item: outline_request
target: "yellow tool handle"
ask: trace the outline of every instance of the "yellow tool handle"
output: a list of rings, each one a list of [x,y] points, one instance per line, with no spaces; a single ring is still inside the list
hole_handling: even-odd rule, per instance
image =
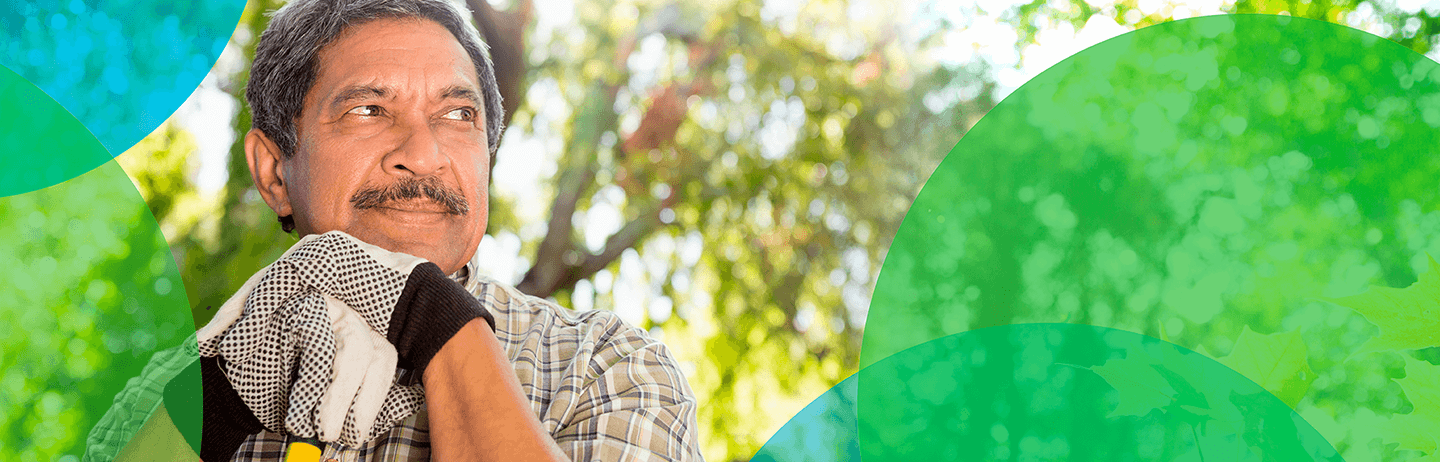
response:
[[[322,453],[319,447],[305,442],[292,442],[287,451],[285,462],[319,462]]]

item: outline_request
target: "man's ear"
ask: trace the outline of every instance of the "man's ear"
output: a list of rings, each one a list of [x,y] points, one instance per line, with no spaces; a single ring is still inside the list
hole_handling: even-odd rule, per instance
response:
[[[265,202],[281,217],[293,215],[293,211],[288,196],[287,186],[284,176],[283,153],[268,135],[257,129],[251,129],[246,133],[244,147],[248,166],[252,176],[252,180]]]

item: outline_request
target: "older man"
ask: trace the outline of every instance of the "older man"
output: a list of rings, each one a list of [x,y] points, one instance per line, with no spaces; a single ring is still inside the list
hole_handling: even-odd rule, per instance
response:
[[[398,303],[386,300],[384,310],[359,315],[380,320],[400,364],[413,384],[425,403],[387,426],[374,438],[359,444],[322,443],[325,460],[699,460],[694,397],[666,347],[608,312],[575,313],[483,277],[475,271],[474,254],[486,228],[488,176],[501,128],[502,111],[491,66],[478,35],[446,0],[296,0],[277,11],[259,42],[246,95],[256,122],[245,138],[246,157],[257,189],[287,231],[357,239],[369,253],[420,257],[392,279],[406,283]],[[134,379],[92,433],[86,459],[148,459],[183,448],[166,407],[179,408],[163,385],[183,369],[195,369],[207,346],[203,329],[198,355],[194,343],[158,354],[139,381]],[[260,428],[254,415],[255,390],[272,384],[245,383],[250,366],[219,354],[201,361],[206,367],[204,454],[232,454],[230,460],[282,460],[297,437],[272,422],[295,416],[263,416],[273,423]],[[246,285],[229,317],[251,316],[269,302],[290,303],[295,297],[261,296]],[[232,351],[267,338],[227,324],[206,328]],[[380,276],[345,274],[329,276],[351,287],[385,286]],[[341,345],[289,337],[298,344]],[[273,284],[274,272],[251,279]],[[310,335],[298,328],[283,335]],[[345,269],[352,261],[328,262]]]

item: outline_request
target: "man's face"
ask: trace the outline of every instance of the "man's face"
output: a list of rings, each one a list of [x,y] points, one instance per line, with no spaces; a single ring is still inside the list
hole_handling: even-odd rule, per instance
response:
[[[301,235],[340,230],[380,247],[425,258],[450,273],[459,269],[472,255],[484,233],[487,219],[488,152],[481,92],[472,60],[448,30],[433,21],[413,19],[380,19],[352,27],[318,53],[318,74],[306,97],[297,125],[296,155],[283,161],[279,169],[287,204],[276,209],[290,207]]]

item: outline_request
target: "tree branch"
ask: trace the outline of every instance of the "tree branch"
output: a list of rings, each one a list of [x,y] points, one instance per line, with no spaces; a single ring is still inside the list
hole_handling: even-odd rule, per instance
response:
[[[596,82],[588,93],[576,117],[577,123],[561,159],[562,165],[546,234],[540,244],[534,264],[516,287],[523,293],[546,298],[562,287],[567,275],[579,261],[572,238],[574,217],[579,199],[593,185],[597,167],[596,148],[603,133],[614,130],[618,116],[613,109],[619,88],[629,77],[623,73],[611,82]],[[633,49],[634,36],[622,40],[618,45],[616,62],[623,63]]]
[[[504,123],[507,127],[523,100],[525,86],[524,81],[528,68],[525,57],[525,32],[533,16],[533,5],[531,0],[517,0],[515,5],[511,10],[502,12],[494,9],[487,0],[467,0],[467,4],[471,10],[477,28],[488,45],[502,102],[504,113]]]
[[[594,151],[601,134],[616,128],[617,116],[613,109],[618,87],[629,78],[620,78],[601,93],[593,89],[575,120],[596,122],[577,125],[564,158],[576,164],[563,169],[551,213],[548,230],[540,245],[534,264],[517,286],[522,292],[539,297],[547,297],[559,291],[570,289],[579,281],[590,277],[616,260],[627,249],[632,248],[663,225],[659,217],[662,210],[675,204],[681,193],[677,185],[692,181],[704,171],[704,163],[689,163],[669,172],[674,175],[668,178],[673,193],[654,208],[647,209],[607,239],[605,247],[599,252],[592,254],[576,245],[573,239],[573,218],[578,200],[593,184],[597,168]],[[652,92],[652,100],[636,130],[629,134],[615,147],[617,160],[627,155],[673,145],[676,133],[686,118],[688,110],[687,100],[692,95],[707,94],[713,90],[706,70],[714,64],[719,48],[718,44],[705,44],[689,41],[691,58],[698,78],[687,84],[672,83]],[[618,42],[615,69],[625,69],[628,56],[634,47],[636,37],[632,35]],[[604,98],[596,102],[591,98],[602,93]]]
[[[540,244],[534,264],[517,286],[522,292],[539,297],[546,297],[554,293],[567,272],[565,267],[574,265],[572,234],[573,230],[573,218],[581,195],[592,186],[598,166],[593,147],[597,145],[601,134],[607,131],[604,127],[614,127],[616,117],[612,109],[619,85],[611,85],[607,88],[594,88],[587,98],[587,102],[582,108],[581,120],[589,120],[587,124],[579,124],[562,161],[569,160],[569,166],[563,166],[557,185],[557,191],[551,209],[547,232]]]

